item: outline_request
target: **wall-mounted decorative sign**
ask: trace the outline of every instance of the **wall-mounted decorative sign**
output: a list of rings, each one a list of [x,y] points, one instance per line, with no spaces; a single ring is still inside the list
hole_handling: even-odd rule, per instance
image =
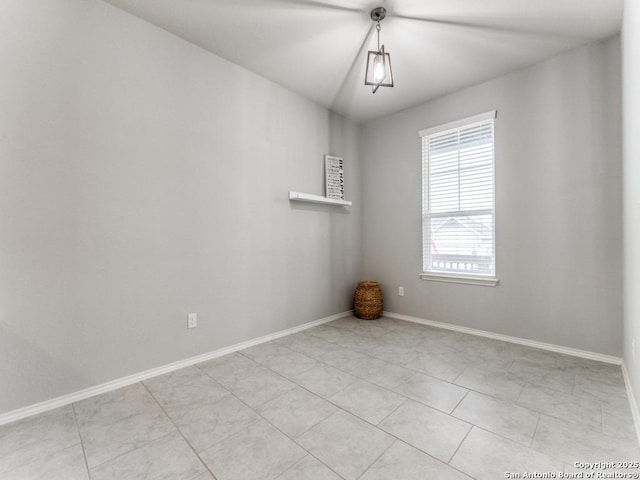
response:
[[[325,155],[325,168],[326,190],[325,194],[327,198],[344,200],[344,166],[342,158],[329,155]]]

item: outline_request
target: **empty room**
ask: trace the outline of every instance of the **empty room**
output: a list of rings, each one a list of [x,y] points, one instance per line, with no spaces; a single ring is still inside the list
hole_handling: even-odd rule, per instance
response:
[[[503,478],[640,478],[640,221],[640,1],[631,0],[0,0],[0,479],[5,480],[423,480],[487,480]]]

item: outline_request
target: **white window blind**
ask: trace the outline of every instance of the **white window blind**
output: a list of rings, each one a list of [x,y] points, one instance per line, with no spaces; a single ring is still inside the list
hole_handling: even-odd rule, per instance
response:
[[[423,168],[423,279],[435,276],[478,279],[478,283],[483,283],[481,279],[495,279],[494,140],[494,125],[495,111],[438,127],[421,131]]]

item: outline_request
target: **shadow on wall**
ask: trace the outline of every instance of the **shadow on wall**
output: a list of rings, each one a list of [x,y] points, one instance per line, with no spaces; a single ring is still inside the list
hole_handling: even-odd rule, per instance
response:
[[[5,323],[0,323],[0,392],[0,415],[8,412],[60,396],[80,389],[88,384],[88,379],[76,369],[59,361],[32,343],[12,332]]]

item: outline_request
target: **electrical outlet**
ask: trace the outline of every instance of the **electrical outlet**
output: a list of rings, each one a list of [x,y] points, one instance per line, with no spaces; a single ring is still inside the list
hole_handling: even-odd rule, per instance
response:
[[[398,289],[398,295],[401,297],[405,296],[404,295],[404,288],[403,286],[399,286]]]
[[[191,329],[192,328],[196,328],[197,326],[197,315],[196,313],[195,313],[188,314],[188,317],[187,328]]]

